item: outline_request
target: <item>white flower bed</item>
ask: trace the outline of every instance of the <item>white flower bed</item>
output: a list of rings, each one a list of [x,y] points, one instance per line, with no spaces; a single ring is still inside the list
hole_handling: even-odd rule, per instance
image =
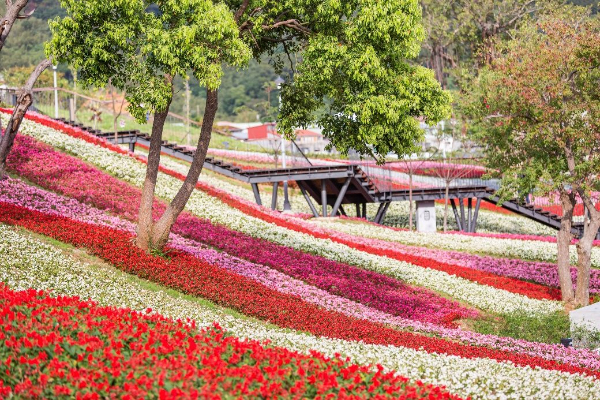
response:
[[[313,221],[323,227],[355,235],[401,243],[403,244],[474,253],[487,254],[500,257],[556,262],[557,244],[550,242],[474,236],[455,234],[450,236],[442,233],[424,233],[404,231],[397,231],[373,225],[347,223],[342,221],[330,220]],[[594,267],[600,268],[600,247],[593,247],[592,252],[592,263]],[[573,244],[570,248],[571,263],[575,263],[577,258],[576,248]]]
[[[0,225],[0,279],[14,289],[34,288],[40,290],[49,290],[58,295],[73,295],[94,300],[103,305],[126,307],[140,311],[152,308],[155,312],[177,319],[192,318],[201,327],[217,322],[227,330],[238,337],[260,340],[269,340],[271,344],[307,353],[311,348],[330,356],[338,353],[360,364],[379,364],[404,376],[433,384],[444,385],[453,393],[480,399],[520,399],[525,398],[548,399],[597,399],[600,392],[600,382],[590,377],[527,367],[517,367],[512,364],[485,359],[465,359],[460,357],[435,354],[392,346],[367,345],[362,343],[316,337],[273,327],[250,319],[236,317],[226,310],[189,300],[185,297],[159,288],[152,290],[141,285],[140,280],[113,268],[93,266],[73,260],[54,248],[4,225]]]
[[[425,268],[356,250],[344,245],[323,239],[318,239],[310,235],[289,230],[247,215],[196,189],[191,196],[186,208],[196,215],[210,219],[213,223],[222,224],[236,230],[299,250],[316,254],[337,261],[361,267],[391,276],[409,283],[425,287],[441,293],[446,293],[456,299],[470,304],[480,309],[500,313],[522,312],[532,315],[554,313],[562,310],[562,303],[554,301],[529,299],[525,296],[475,283],[444,272]],[[59,132],[24,120],[22,131],[58,148],[64,149],[126,181],[141,187],[145,176],[145,165],[134,159],[91,144]],[[181,181],[160,172],[155,194],[162,198],[169,199],[173,198],[181,185]],[[455,238],[446,238],[453,242]]]

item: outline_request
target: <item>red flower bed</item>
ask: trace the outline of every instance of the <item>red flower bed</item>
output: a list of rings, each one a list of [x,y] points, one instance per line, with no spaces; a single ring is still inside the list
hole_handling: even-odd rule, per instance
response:
[[[159,397],[163,399],[190,398],[219,399],[223,397],[299,398],[325,396],[349,398],[459,399],[442,388],[420,383],[410,384],[406,378],[396,376],[391,372],[384,373],[379,365],[376,369],[352,364],[339,358],[329,359],[316,352],[306,355],[280,348],[266,347],[255,341],[243,341],[229,336],[217,326],[199,331],[194,326],[155,315],[146,315],[122,308],[101,307],[94,303],[71,297],[53,298],[44,293],[32,290],[15,292],[0,284],[0,320],[4,329],[0,333],[0,353],[3,357],[0,372],[0,396],[34,398],[75,397],[79,399]]]
[[[189,294],[205,298],[219,304],[286,328],[309,332],[316,335],[375,344],[393,345],[470,358],[488,358],[500,361],[510,361],[518,365],[536,367],[573,373],[583,373],[600,378],[600,372],[530,356],[475,346],[464,345],[437,338],[392,329],[383,325],[349,317],[339,313],[325,310],[306,302],[295,296],[286,295],[270,289],[251,280],[206,263],[187,254],[171,250],[167,259],[145,253],[132,243],[132,236],[128,233],[109,228],[87,224],[66,218],[41,213],[6,203],[0,203],[0,221],[21,226],[33,231],[87,250],[125,271]]]
[[[384,250],[353,241],[348,240],[309,229],[293,221],[276,217],[264,211],[260,207],[240,202],[225,192],[203,183],[198,182],[197,188],[233,207],[243,212],[279,226],[319,238],[328,239],[371,254],[382,255],[424,267],[443,271],[482,284],[537,299],[547,299],[560,300],[560,294],[557,289],[495,274],[438,262],[437,260],[409,255],[399,252]],[[28,114],[28,118],[52,128],[61,130],[70,135],[100,146],[125,154],[123,149],[96,138],[76,128],[71,127],[59,122]],[[115,208],[107,201],[99,203],[95,200],[95,205],[103,209],[107,208],[120,213],[124,211],[128,219],[135,219],[136,213],[139,203],[139,197],[134,198],[128,205],[134,205],[135,209],[129,210]],[[74,157],[70,157],[73,170],[77,173],[83,173],[88,169],[94,169]],[[159,167],[161,171],[181,180],[186,179],[183,175],[163,167]],[[82,191],[80,196],[75,196],[78,200],[86,202],[92,199],[88,196],[98,197]],[[164,209],[163,204],[155,202],[154,213],[157,218]],[[118,184],[119,188],[118,197],[128,197],[127,188],[122,190]],[[53,179],[60,179],[60,174],[56,174],[52,166],[45,166],[50,169]],[[82,168],[74,168],[77,163],[81,164]],[[202,241],[203,238],[192,236],[192,238]],[[141,161],[146,162],[142,157],[136,157]],[[108,179],[117,180],[105,174]],[[179,220],[186,217],[183,213]],[[35,174],[39,175],[41,171],[37,170]],[[178,232],[177,223],[174,229]],[[28,179],[36,179],[28,175]],[[33,139],[21,138],[26,141]],[[53,185],[52,190],[58,190]],[[27,158],[26,153],[22,158]],[[56,166],[62,168],[62,164]]]

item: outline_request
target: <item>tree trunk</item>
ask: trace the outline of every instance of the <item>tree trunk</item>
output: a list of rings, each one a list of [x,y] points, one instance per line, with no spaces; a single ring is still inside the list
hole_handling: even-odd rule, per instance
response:
[[[443,46],[439,43],[434,43],[432,47],[431,62],[436,78],[444,90],[447,85],[444,71],[444,63],[443,54],[444,50]]]
[[[160,161],[163,128],[169,111],[170,100],[164,111],[156,112],[154,117],[152,129],[145,181],[142,190],[142,194],[138,217],[136,244],[141,248],[146,251],[153,247],[152,238],[152,234],[154,226],[153,215],[153,206],[154,196]]]
[[[32,90],[33,86],[43,71],[51,65],[52,65],[50,60],[42,60],[36,67],[29,77],[27,81],[18,94],[17,104],[14,109],[11,117],[6,127],[5,133],[0,142],[0,179],[4,178],[6,174],[6,163],[7,157],[13,145],[22,121],[27,111],[33,102],[33,97]]]
[[[414,215],[413,206],[413,191],[412,187],[413,179],[412,169],[410,167],[409,170],[409,231],[413,231],[413,219]]]
[[[204,116],[199,139],[194,157],[184,183],[159,220],[155,225],[152,234],[152,242],[155,247],[161,249],[167,243],[170,231],[178,216],[183,210],[196,186],[198,179],[200,175],[210,142],[215,116],[218,109],[218,90],[207,90],[207,97]]]
[[[571,267],[569,250],[572,237],[571,231],[572,225],[572,221],[575,203],[575,195],[571,192],[561,191],[560,198],[563,215],[561,219],[561,226],[557,236],[557,261],[558,273],[562,297],[567,309],[572,309],[575,300],[571,273]]]
[[[585,306],[589,305],[589,288],[590,280],[591,258],[592,247],[600,226],[600,214],[594,210],[590,212],[588,207],[588,217],[585,217],[584,226],[584,231],[583,235],[577,244],[577,252],[578,256],[577,265],[577,278],[575,298],[575,306]]]
[[[3,18],[0,22],[0,52],[3,47],[15,21],[19,18],[19,14],[27,4],[29,0],[15,0],[10,6],[7,2],[7,7],[6,12]]]
[[[450,182],[446,179],[445,186],[445,194],[444,198],[445,204],[444,213],[443,224],[443,228],[445,234],[447,231],[447,226],[448,206],[449,190],[449,186]],[[462,198],[458,200],[462,201]]]

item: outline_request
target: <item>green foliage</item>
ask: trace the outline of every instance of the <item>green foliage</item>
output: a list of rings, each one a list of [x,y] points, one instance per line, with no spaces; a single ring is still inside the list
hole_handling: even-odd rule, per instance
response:
[[[5,82],[8,87],[21,87],[27,80],[34,69],[33,65],[26,67],[13,67],[3,72]],[[52,69],[46,69],[36,81],[35,87],[54,87],[53,73]],[[69,84],[65,77],[65,73],[57,72],[57,83],[58,87],[66,88]]]
[[[54,37],[46,49],[47,55],[54,55],[60,62],[67,62],[79,70],[79,81],[85,86],[102,87],[110,81],[114,86],[127,92],[130,113],[140,121],[144,120],[147,111],[164,110],[172,96],[172,79],[177,76],[185,77],[190,70],[201,86],[215,90],[220,84],[223,63],[239,67],[249,60],[250,51],[238,37],[237,27],[226,7],[221,4],[214,5],[208,0],[165,0],[154,2],[142,0],[61,0],[61,4],[67,11],[67,17],[56,19],[49,24]],[[152,2],[156,11],[148,9]]]
[[[545,193],[575,184],[589,191],[600,189],[597,173],[600,169],[600,131],[597,125],[600,115],[600,90],[597,84],[600,74],[600,22],[596,19],[589,19],[578,9],[562,9],[558,15],[545,17],[537,23],[529,22],[512,34],[513,39],[505,43],[495,42],[499,55],[490,66],[482,69],[479,76],[473,79],[466,89],[461,108],[473,121],[481,141],[485,147],[490,167],[503,171],[505,191],[515,193],[535,186]],[[570,154],[574,165],[568,165]]]
[[[316,4],[311,1],[290,1],[290,8],[302,16],[302,27],[311,32],[298,40],[302,40],[301,62],[297,64],[297,70],[293,77],[283,88],[280,124],[283,132],[291,137],[294,127],[306,127],[315,122],[324,128],[323,133],[340,152],[345,153],[353,149],[364,155],[372,155],[381,161],[391,151],[401,155],[411,151],[415,142],[421,138],[418,117],[433,125],[450,114],[450,95],[441,89],[432,72],[422,67],[409,64],[407,60],[418,56],[423,33],[419,3],[415,0],[372,1],[350,1],[342,2],[332,0]]]

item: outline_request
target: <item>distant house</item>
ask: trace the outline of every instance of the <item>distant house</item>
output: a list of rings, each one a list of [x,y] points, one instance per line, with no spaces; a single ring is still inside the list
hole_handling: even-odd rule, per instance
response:
[[[257,145],[274,150],[280,148],[281,137],[277,132],[277,128],[275,123],[234,123],[225,121],[221,121],[216,124],[218,128],[229,131],[233,137],[239,140],[251,142]],[[312,128],[310,129],[299,129],[295,131],[296,135],[295,141],[299,148],[305,153],[320,153],[325,152],[325,148],[329,142],[323,136],[320,128]],[[293,151],[293,147],[289,147],[287,151]]]
[[[295,141],[298,146],[303,152],[308,153],[317,153],[324,152],[327,145],[330,142],[324,138],[321,132],[316,130],[299,129],[295,131],[296,137]]]

